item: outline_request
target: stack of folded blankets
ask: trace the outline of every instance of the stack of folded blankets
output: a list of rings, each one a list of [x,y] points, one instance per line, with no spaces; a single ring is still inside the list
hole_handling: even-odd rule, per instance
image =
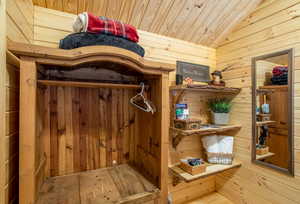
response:
[[[288,66],[276,66],[275,68],[274,66],[272,73],[273,75],[271,79],[273,85],[287,85],[288,83]]]
[[[62,49],[72,49],[80,47],[96,45],[100,45],[113,46],[129,50],[138,54],[143,57],[145,53],[144,49],[138,44],[139,38],[136,28],[128,24],[125,24],[115,20],[104,17],[97,17],[90,13],[85,12],[78,15],[73,25],[73,29],[74,33],[69,35],[60,41],[59,47]]]

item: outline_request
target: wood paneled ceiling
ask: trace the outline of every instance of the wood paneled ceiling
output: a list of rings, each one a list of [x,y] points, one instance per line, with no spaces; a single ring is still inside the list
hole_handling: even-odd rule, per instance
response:
[[[117,19],[123,22],[131,24],[138,28],[138,29],[167,36],[212,47],[216,45],[231,31],[234,26],[250,14],[262,0],[33,0],[34,4],[40,6],[48,8],[76,14],[86,11],[93,13],[96,15]]]

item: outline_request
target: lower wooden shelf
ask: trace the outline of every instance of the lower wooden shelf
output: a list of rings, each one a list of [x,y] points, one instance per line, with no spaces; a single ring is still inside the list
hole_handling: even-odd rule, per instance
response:
[[[159,198],[159,189],[152,184],[130,166],[126,164],[119,166],[78,173],[70,175],[49,178],[43,185],[39,194],[39,198],[37,204],[54,203],[70,203],[74,204],[87,203],[100,203],[104,204],[119,203],[145,203]]]
[[[186,182],[190,182],[198,179],[212,175],[225,171],[229,169],[240,167],[242,164],[241,162],[235,161],[230,165],[214,164],[209,164],[211,165],[207,166],[206,171],[202,173],[194,175],[192,175],[183,170],[177,165],[168,168],[172,171],[172,172],[174,176],[178,179],[182,180]]]
[[[239,130],[241,127],[241,125],[227,125],[225,126],[219,126],[211,128],[205,128],[190,130],[185,130],[179,129],[172,127],[170,129],[171,134],[173,138],[173,147],[176,148],[177,146],[184,137],[194,135],[200,135],[198,136],[205,135],[211,135],[226,132],[226,131]]]
[[[256,124],[256,126],[260,127],[261,126],[268,125],[272,125],[276,124],[276,121],[257,121]]]
[[[275,155],[275,153],[269,152],[267,154],[261,155],[256,155],[256,159],[258,160],[262,160],[273,156]]]

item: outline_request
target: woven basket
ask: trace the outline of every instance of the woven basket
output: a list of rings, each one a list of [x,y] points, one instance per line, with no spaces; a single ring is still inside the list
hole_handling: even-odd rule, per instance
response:
[[[207,159],[209,163],[216,164],[220,164],[231,165],[233,160],[234,156],[233,154],[219,153],[212,153],[206,152],[207,156]]]

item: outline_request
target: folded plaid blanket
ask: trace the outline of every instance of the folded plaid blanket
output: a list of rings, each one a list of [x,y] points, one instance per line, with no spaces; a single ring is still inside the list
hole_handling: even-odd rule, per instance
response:
[[[127,24],[111,19],[101,16],[102,17],[97,17],[90,13],[85,12],[80,14],[79,14],[76,20],[73,25],[73,28],[74,32],[83,32],[98,33],[102,33],[116,36],[125,38],[134,42],[138,42],[139,40],[139,36],[138,36],[136,28],[131,25]]]
[[[286,66],[277,66],[273,68],[272,72],[274,76],[279,76],[283,74],[288,72],[288,67]]]

